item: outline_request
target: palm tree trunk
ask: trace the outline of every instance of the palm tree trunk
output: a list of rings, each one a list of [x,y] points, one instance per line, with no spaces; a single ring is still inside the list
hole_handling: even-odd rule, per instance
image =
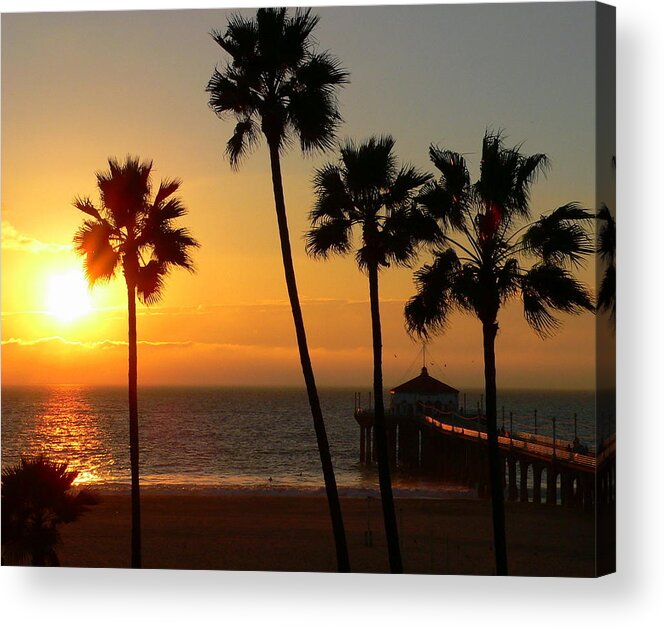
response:
[[[129,353],[128,382],[130,452],[131,480],[131,568],[141,568],[141,528],[140,505],[139,472],[139,438],[137,384],[137,340],[136,317],[136,289],[132,281],[127,279],[128,307],[128,349]]]
[[[488,451],[492,506],[494,545],[496,565],[496,575],[507,576],[507,559],[504,502],[502,471],[498,444],[497,419],[496,378],[495,349],[495,339],[499,325],[494,321],[487,323],[483,322],[483,332],[485,379],[486,416],[488,440]]]
[[[271,171],[280,241],[287,289],[293,316],[301,365],[305,382],[315,430],[334,536],[339,572],[350,572],[350,566],[344,526],[335,475],[330,454],[329,445],[307,343],[306,334],[299,299],[290,243],[280,164],[279,149],[274,143],[269,141]]]
[[[374,419],[380,491],[391,573],[401,574],[403,569],[391,482],[386,430],[383,394],[382,359],[382,338],[379,301],[378,278],[378,268],[375,264],[368,267],[373,347],[373,357],[374,367],[373,382],[375,402]]]

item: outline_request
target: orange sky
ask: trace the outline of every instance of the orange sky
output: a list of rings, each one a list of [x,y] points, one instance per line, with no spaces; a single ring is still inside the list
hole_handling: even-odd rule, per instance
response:
[[[94,194],[94,171],[104,167],[107,156],[133,154],[155,160],[155,177],[182,177],[181,195],[190,212],[186,222],[203,246],[194,254],[198,273],[173,273],[160,305],[139,309],[139,380],[144,384],[301,384],[290,311],[286,302],[266,150],[260,149],[235,173],[223,159],[223,147],[233,124],[219,122],[207,107],[205,83],[222,56],[206,32],[225,25],[226,10],[152,13],[5,15],[2,24],[2,383],[123,383],[126,376],[126,302],[121,282],[97,288],[90,294],[91,311],[72,321],[54,315],[53,295],[59,277],[81,267],[69,244],[81,217],[70,203],[76,194]],[[487,126],[505,126],[513,142],[525,140],[524,151],[547,151],[553,162],[551,174],[534,188],[533,203],[535,216],[573,199],[595,207],[593,59],[593,14],[587,5],[559,8],[542,4],[519,9],[519,20],[506,7],[482,20],[471,6],[352,9],[322,9],[318,41],[341,58],[353,81],[339,95],[345,123],[340,136],[362,138],[372,133],[389,132],[396,136],[398,156],[428,170],[427,147],[431,140],[466,154],[474,174],[482,135]],[[311,170],[334,155],[303,159],[295,150],[284,161],[284,179],[297,274],[315,370],[321,385],[370,386],[371,352],[367,282],[350,258],[316,262],[305,257],[302,237],[311,200]],[[568,319],[556,338],[543,342],[526,326],[516,302],[501,313],[497,350],[498,384],[505,387],[592,388],[594,383],[594,320],[590,314]],[[413,290],[409,270],[389,270],[381,278],[386,383],[389,387],[412,375],[419,348],[404,332],[401,309]],[[456,315],[446,333],[431,345],[432,373],[461,389],[482,386],[481,333],[478,321]],[[406,32],[419,33],[419,40],[408,46],[388,36],[396,20]],[[449,37],[426,37],[428,27]],[[581,277],[593,281],[590,268]]]

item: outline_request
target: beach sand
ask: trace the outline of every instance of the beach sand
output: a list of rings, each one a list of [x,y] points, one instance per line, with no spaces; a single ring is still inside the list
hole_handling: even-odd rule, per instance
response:
[[[163,494],[146,492],[142,496],[143,560],[144,568],[298,571],[336,571],[335,554],[325,498],[318,496]],[[408,498],[396,501],[405,571],[411,573],[464,574],[493,574],[490,503],[483,500],[445,500]],[[594,575],[594,534],[593,517],[580,511],[522,503],[506,503],[506,511],[510,574],[528,576],[569,576],[588,577]],[[130,501],[128,495],[105,493],[100,503],[78,521],[62,527],[62,542],[58,549],[63,567],[128,567],[130,560]],[[342,503],[353,572],[389,572],[379,499],[375,497],[344,497]],[[373,546],[367,546],[365,539],[369,524]]]

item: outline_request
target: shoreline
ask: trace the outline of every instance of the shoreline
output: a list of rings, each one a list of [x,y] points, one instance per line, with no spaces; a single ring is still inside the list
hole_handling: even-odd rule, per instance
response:
[[[302,497],[325,498],[325,487],[321,485],[309,486],[267,485],[263,486],[236,484],[223,485],[217,484],[160,483],[140,483],[140,495],[183,496],[188,495],[218,497],[233,496],[288,497]],[[393,493],[396,499],[449,500],[480,500],[476,488],[454,485],[443,485],[430,487],[415,486],[411,487],[393,487]],[[86,483],[74,484],[73,490],[87,489],[103,498],[105,496],[122,496],[129,497],[131,493],[131,486],[129,482],[119,482],[115,483]],[[379,487],[345,486],[338,486],[339,498],[373,498],[380,499]]]
[[[212,494],[193,493],[168,494],[145,491],[142,497],[143,564],[145,568],[332,572],[336,570],[335,553],[326,498],[318,495]],[[478,499],[397,498],[395,502],[406,573],[492,575],[494,566],[491,536],[490,501]],[[560,507],[535,506],[525,503],[506,503],[510,573],[519,576],[563,576],[590,577],[594,575],[594,516]],[[62,541],[58,550],[63,567],[129,567],[130,495],[99,491],[101,501],[75,523],[62,526]],[[341,496],[341,502],[353,572],[376,573],[389,572],[380,500],[358,496]]]

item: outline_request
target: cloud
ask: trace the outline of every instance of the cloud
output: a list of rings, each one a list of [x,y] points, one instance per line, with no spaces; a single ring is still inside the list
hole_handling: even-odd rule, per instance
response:
[[[7,345],[25,347],[31,347],[48,344],[61,344],[61,345],[87,349],[100,349],[104,350],[127,346],[127,341],[115,340],[106,340],[90,342],[68,340],[59,336],[51,336],[49,337],[39,338],[27,340],[20,338],[10,338],[2,341],[3,346]],[[158,348],[165,347],[184,348],[193,346],[195,343],[191,341],[170,342],[166,341],[162,342],[158,341],[138,341],[138,345]]]
[[[72,249],[72,244],[63,244],[43,242],[20,232],[12,225],[4,219],[1,224],[2,233],[1,244],[3,250],[21,251],[33,253],[58,253],[68,251]]]
[[[215,304],[204,304],[184,306],[166,306],[137,304],[137,316],[153,317],[191,315],[201,316],[218,314],[220,312],[254,311],[259,313],[272,312],[285,312],[290,314],[291,309],[288,301],[261,301],[253,303],[246,302]],[[369,310],[369,300],[331,299],[318,299],[301,299],[302,308],[314,309],[316,307],[323,309],[328,308],[357,307]],[[119,314],[119,319],[126,319],[126,304],[97,308],[94,310],[97,315],[112,316]],[[0,317],[27,316],[51,316],[51,312],[35,310],[26,310],[22,311],[0,311]],[[403,307],[406,299],[380,299],[381,306],[389,307],[394,306]]]
[[[277,356],[286,354],[297,356],[297,350],[295,346],[270,346],[248,343],[184,341],[152,341],[140,340],[136,343],[141,347],[154,348],[193,348],[238,353],[260,353]],[[2,346],[24,347],[28,348],[48,345],[94,350],[105,350],[128,347],[127,341],[121,340],[77,341],[67,339],[60,336],[51,336],[42,338],[26,339],[12,337],[1,341]],[[341,356],[354,356],[368,354],[369,348],[362,348],[356,347],[349,349],[331,349],[323,347],[315,347],[310,350],[312,355],[318,355],[322,357]]]
[[[204,315],[213,314],[222,311],[252,310],[260,312],[273,311],[282,311],[290,313],[291,309],[289,300],[262,300],[255,302],[246,302],[215,304],[203,304],[187,306],[178,306],[140,305],[137,312],[138,316],[158,316],[188,314]],[[316,307],[325,308],[360,307],[369,308],[369,299],[357,300],[334,298],[304,298],[300,300],[302,308],[312,308]],[[404,306],[406,299],[380,299],[381,306]],[[112,309],[124,309],[123,305]]]

